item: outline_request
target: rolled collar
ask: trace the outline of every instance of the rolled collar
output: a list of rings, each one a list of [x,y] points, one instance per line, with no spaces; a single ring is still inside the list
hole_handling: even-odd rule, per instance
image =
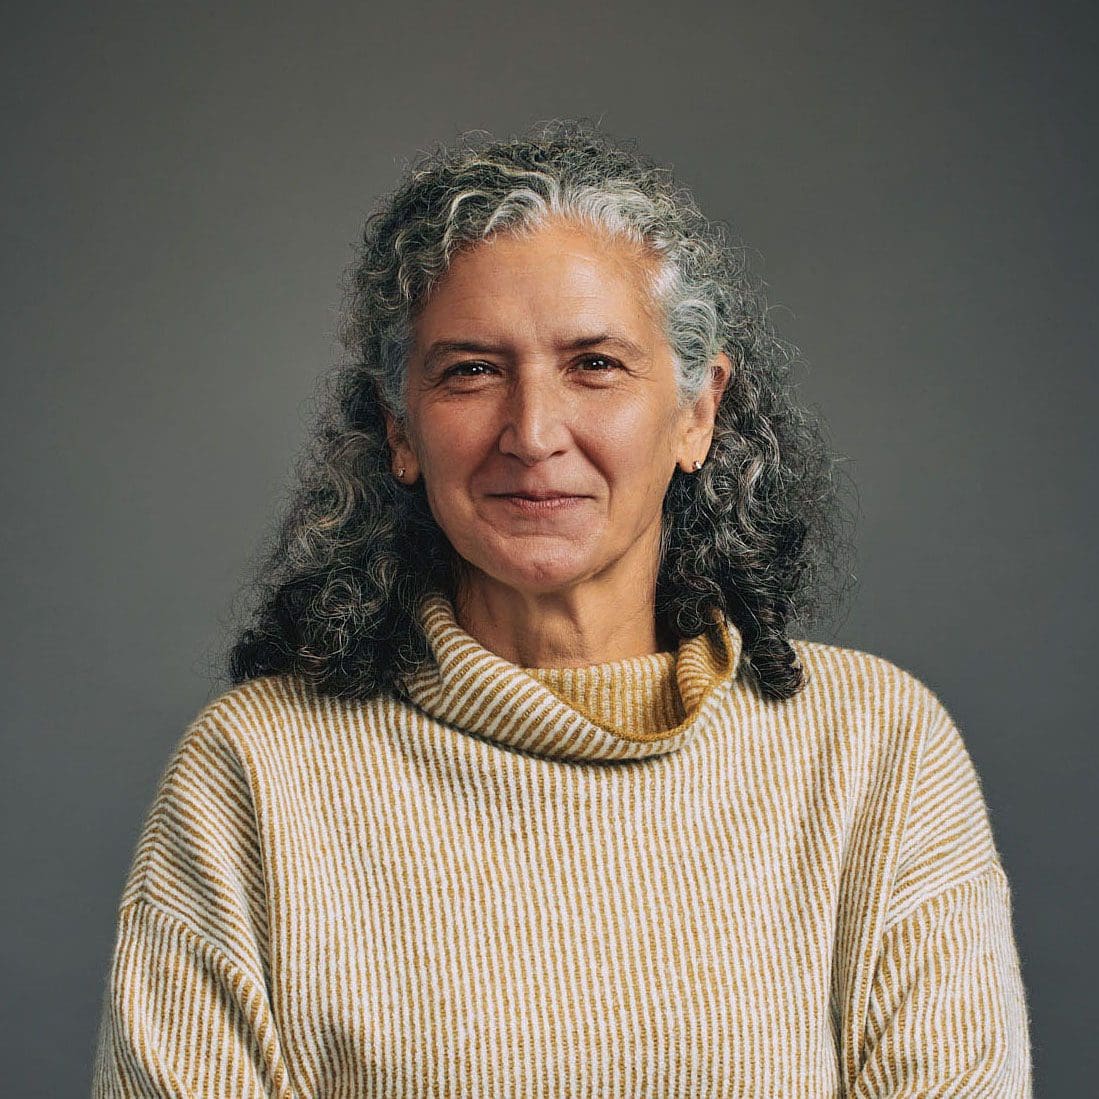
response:
[[[523,669],[485,648],[458,624],[450,600],[436,592],[424,599],[419,616],[434,658],[403,680],[400,686],[411,702],[435,719],[462,732],[540,756],[574,760],[627,760],[659,755],[683,748],[710,727],[716,703],[739,672],[743,640],[737,628],[715,608],[711,613],[712,625],[698,637],[682,640],[674,657],[674,672],[683,718],[676,724],[645,718],[646,711],[625,698],[621,707],[577,703],[594,690],[631,692],[641,689],[640,679],[658,670],[661,653],[568,670],[568,691],[560,669]]]

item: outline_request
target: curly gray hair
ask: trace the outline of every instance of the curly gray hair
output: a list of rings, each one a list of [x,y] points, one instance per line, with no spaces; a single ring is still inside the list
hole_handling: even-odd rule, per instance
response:
[[[843,511],[821,421],[792,401],[788,376],[797,352],[772,330],[761,282],[751,274],[747,250],[701,214],[692,196],[662,167],[584,121],[554,121],[502,142],[474,133],[425,154],[410,168],[401,184],[366,220],[358,253],[348,273],[341,337],[351,359],[328,378],[328,392],[288,508],[251,581],[254,610],[227,657],[232,683],[282,671],[303,675],[322,693],[365,699],[385,690],[431,655],[416,612],[429,590],[455,597],[464,564],[430,513],[422,483],[406,487],[393,480],[384,413],[406,423],[405,378],[416,316],[456,255],[497,233],[524,233],[555,217],[630,239],[656,259],[650,286],[675,357],[680,403],[692,402],[707,384],[714,354],[728,353],[734,370],[718,408],[709,459],[697,475],[674,475],[666,491],[655,612],[660,629],[676,637],[695,637],[709,624],[708,609],[718,605],[742,631],[745,659],[765,695],[790,698],[803,685],[803,671],[787,638],[788,625],[822,609],[825,593],[845,589]]]

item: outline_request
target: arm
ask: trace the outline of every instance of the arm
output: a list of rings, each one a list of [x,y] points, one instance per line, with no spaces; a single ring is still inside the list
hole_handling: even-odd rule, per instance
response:
[[[896,873],[869,986],[857,1076],[850,1086],[851,1099],[896,1099],[931,1096],[1000,1099],[1027,1099],[1032,1093],[1027,1009],[1018,956],[1013,936],[1010,889],[995,844],[979,780],[958,729],[941,703],[928,688],[918,685],[928,722]]]
[[[139,900],[122,909],[119,916],[117,941],[104,1001],[93,1070],[92,1099],[120,1099],[124,1097],[233,1097],[293,1099],[270,1007],[263,986],[250,974],[170,914]]]
[[[948,1096],[1023,1099],[1031,1095],[1028,1029],[1023,986],[1012,933],[1009,886],[997,862],[966,881],[953,885],[923,902],[885,931],[868,1004],[863,1064],[851,1093],[854,1099]]]
[[[292,1099],[293,1094],[268,991],[268,907],[254,803],[255,770],[241,741],[220,729],[214,713],[208,709],[183,734],[162,777],[141,834],[118,909],[116,939],[104,996],[93,1070],[92,1099],[240,1097],[244,1099]]]

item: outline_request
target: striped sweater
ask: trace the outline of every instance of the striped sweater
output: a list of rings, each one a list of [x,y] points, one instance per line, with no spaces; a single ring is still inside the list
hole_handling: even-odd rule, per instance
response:
[[[487,650],[457,624],[450,602],[435,595],[421,612],[434,657],[393,692],[364,703],[321,696],[297,676],[268,676],[236,686],[207,704],[178,740],[151,804],[123,890],[93,1069],[92,1096],[410,1097],[433,1096],[775,1097],[1030,1096],[1028,1013],[1012,931],[1011,898],[977,777],[956,725],[928,687],[887,660],[851,649],[794,640],[808,685],[785,702],[760,696],[735,627],[716,613],[710,630],[677,649],[580,669],[523,669]]]

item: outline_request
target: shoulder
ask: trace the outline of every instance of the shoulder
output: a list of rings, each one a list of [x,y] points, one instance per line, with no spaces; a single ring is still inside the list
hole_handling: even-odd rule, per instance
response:
[[[277,675],[250,680],[221,692],[204,704],[176,736],[161,774],[152,814],[195,812],[198,805],[208,814],[220,806],[222,812],[249,812],[257,786],[256,777],[265,770],[263,764],[281,743],[315,722],[318,701],[305,682],[294,676]]]
[[[817,707],[824,706],[830,713],[837,708],[848,715],[872,718],[878,727],[924,734],[950,718],[945,706],[935,691],[912,671],[884,656],[854,648],[794,638],[791,642],[806,680],[797,697],[804,695],[803,703],[810,701]]]
[[[319,693],[309,681],[298,675],[282,673],[251,679],[222,691],[202,706],[176,739],[162,780],[170,791],[184,779],[191,785],[216,774],[233,787],[234,800],[246,797],[254,804],[267,796],[287,796],[287,791],[309,775],[345,765],[348,758],[361,754],[373,755],[383,750],[387,739],[381,734],[397,721],[403,703],[388,692],[363,701]]]
[[[206,703],[191,722],[180,743],[205,737],[219,738],[241,756],[270,753],[281,749],[317,745],[326,737],[346,735],[349,730],[373,726],[394,703],[393,696],[386,694],[367,700],[348,699],[319,693],[310,682],[298,675],[281,673],[251,679],[227,689]]]
[[[164,853],[204,849],[212,837],[228,851],[258,851],[257,820],[282,803],[294,803],[311,776],[330,771],[346,758],[346,744],[380,738],[364,736],[377,727],[387,699],[358,702],[319,695],[302,677],[281,674],[253,679],[227,689],[203,705],[177,737],[163,766],[149,810],[127,896],[131,899],[148,889],[157,867],[176,858]]]
[[[800,691],[784,703],[787,724],[794,723],[793,733],[804,725],[834,743],[843,743],[848,760],[865,774],[902,794],[911,783],[920,794],[931,794],[931,787],[959,784],[974,793],[980,789],[969,751],[953,715],[934,689],[912,671],[883,656],[856,649],[807,640],[791,640],[806,680]]]
[[[884,657],[851,648],[800,640],[792,642],[806,674],[804,707],[825,712],[859,742],[860,754],[874,778],[868,785],[904,806],[907,858],[913,867],[923,867],[921,860],[947,833],[951,838],[951,860],[938,858],[940,869],[950,860],[962,874],[966,866],[985,866],[997,858],[982,785],[960,727],[939,695],[913,672]]]

